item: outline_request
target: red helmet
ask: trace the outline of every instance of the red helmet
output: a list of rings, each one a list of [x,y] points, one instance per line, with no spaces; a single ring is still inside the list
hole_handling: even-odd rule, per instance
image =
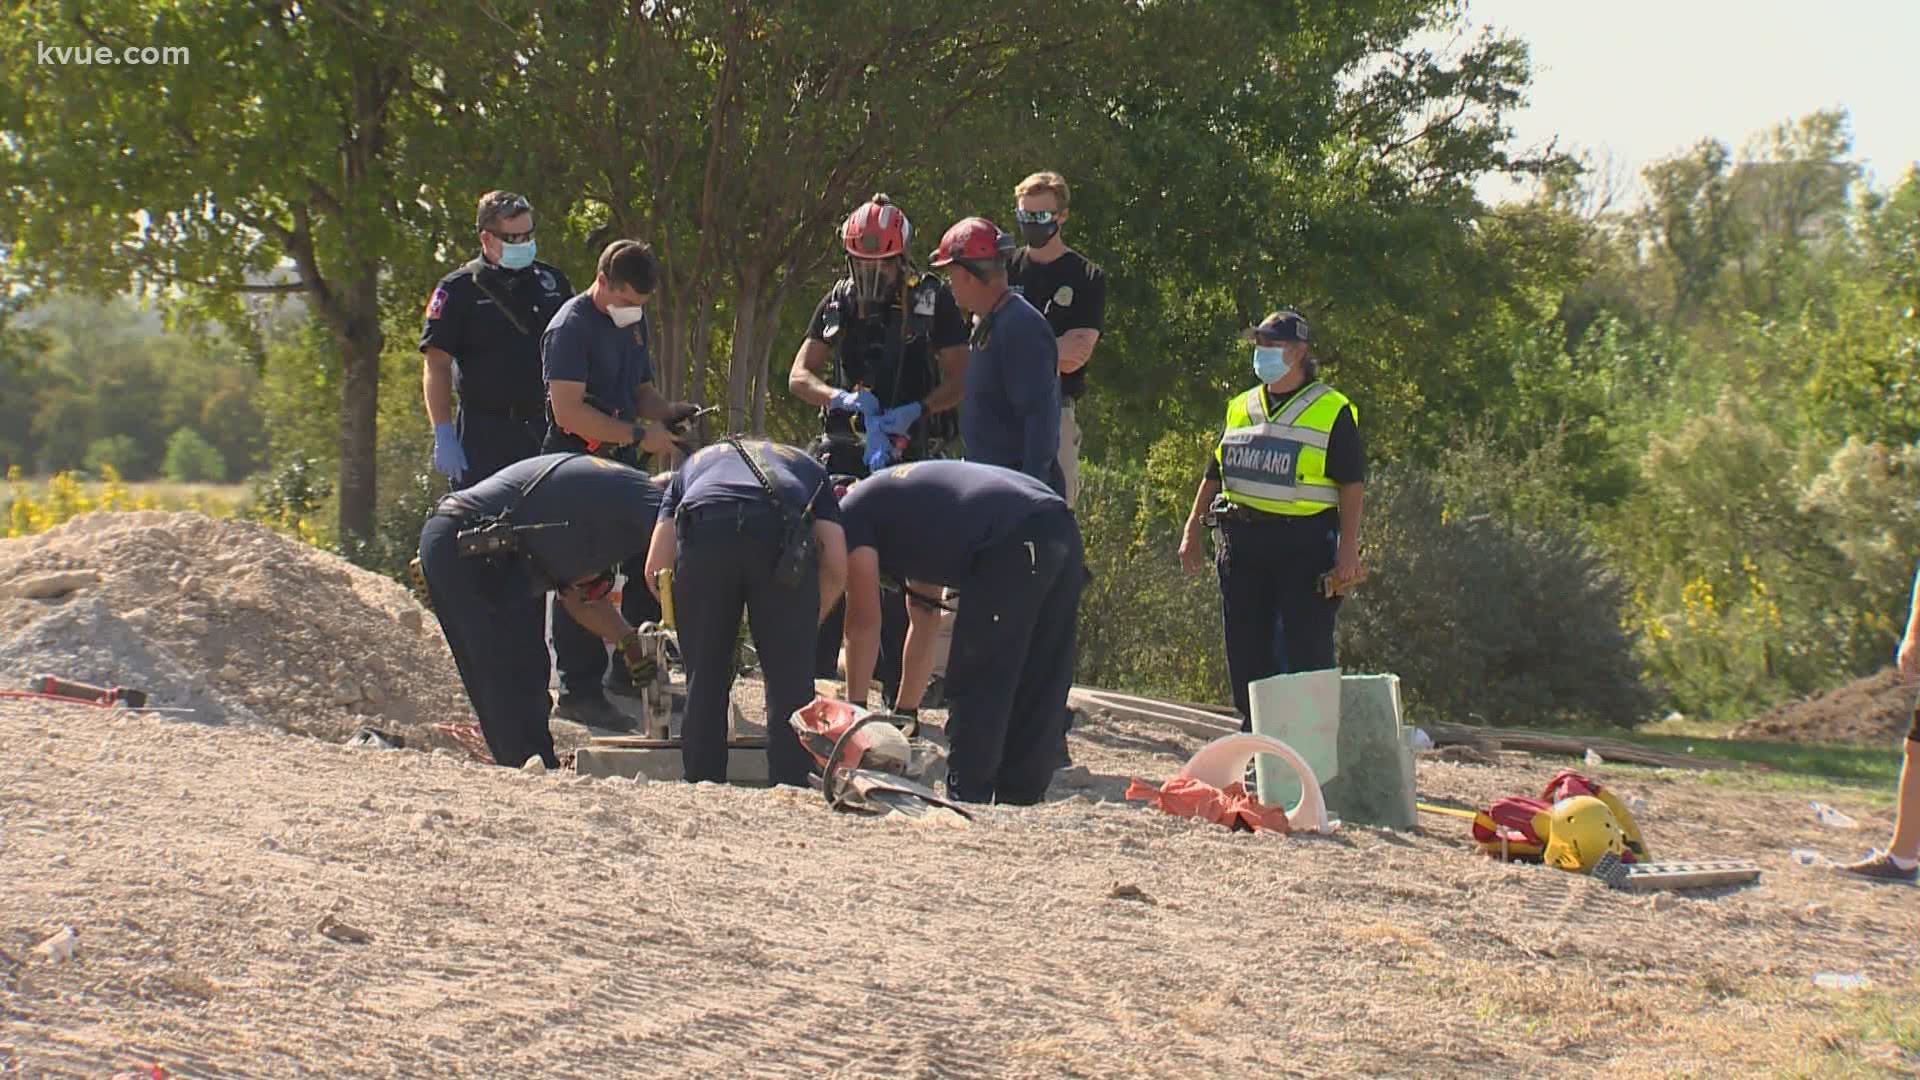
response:
[[[845,250],[852,257],[864,259],[878,259],[905,255],[911,236],[911,226],[905,214],[892,204],[887,194],[876,194],[870,201],[854,211],[843,224],[842,237]]]
[[[931,266],[940,267],[957,261],[965,263],[1003,262],[1010,258],[1014,250],[1014,241],[993,223],[982,217],[975,216],[966,218],[952,226],[943,236],[931,259]]]

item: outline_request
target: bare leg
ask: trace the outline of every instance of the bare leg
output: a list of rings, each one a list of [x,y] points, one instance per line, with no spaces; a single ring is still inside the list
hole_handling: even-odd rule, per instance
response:
[[[1899,783],[1895,828],[1888,850],[1893,855],[1905,860],[1920,859],[1920,768],[1916,768],[1916,755],[1920,755],[1920,741],[1910,738],[1904,743],[1905,755]]]

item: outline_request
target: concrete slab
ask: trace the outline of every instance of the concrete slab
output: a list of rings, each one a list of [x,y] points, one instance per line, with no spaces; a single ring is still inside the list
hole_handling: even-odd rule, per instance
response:
[[[644,776],[650,780],[679,781],[685,777],[679,740],[662,740],[631,737],[609,737],[597,740],[576,752],[575,769],[579,774],[603,778],[630,778]],[[737,739],[729,742],[728,783],[750,786],[768,786],[769,778],[764,739]]]

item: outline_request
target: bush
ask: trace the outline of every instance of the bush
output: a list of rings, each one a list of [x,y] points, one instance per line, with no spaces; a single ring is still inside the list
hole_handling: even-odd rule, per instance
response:
[[[133,438],[124,434],[117,434],[93,440],[88,446],[83,461],[86,471],[99,476],[109,469],[120,475],[151,475],[151,470],[143,467],[139,446]]]
[[[168,480],[178,483],[218,483],[226,480],[226,464],[219,452],[208,441],[192,428],[183,427],[176,430],[167,442],[162,471]]]
[[[1405,469],[1380,469],[1370,481],[1362,543],[1370,578],[1342,610],[1338,634],[1340,663],[1348,671],[1392,672],[1401,676],[1408,708],[1444,721],[1515,725],[1592,724],[1630,726],[1651,718],[1658,701],[1640,677],[1633,635],[1622,626],[1628,590],[1588,546],[1563,533],[1510,527],[1485,514],[1449,515],[1439,486],[1430,477]]]
[[[1180,568],[1177,553],[1181,520],[1166,513],[1174,489],[1171,482],[1155,485],[1142,467],[1083,464],[1077,513],[1092,577],[1084,593],[1079,617],[1077,681],[1110,689],[1192,701],[1229,702],[1218,589],[1212,570],[1188,577]],[[1188,482],[1187,498],[1198,477],[1197,466]]]

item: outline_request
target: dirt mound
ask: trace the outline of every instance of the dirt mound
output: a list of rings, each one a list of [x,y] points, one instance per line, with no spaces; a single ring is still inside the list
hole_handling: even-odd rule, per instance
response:
[[[365,723],[406,734],[410,743],[452,745],[431,735],[433,722],[471,718],[457,674],[436,622],[395,582],[256,524],[183,513],[148,512],[87,514],[39,536],[0,542],[0,685],[19,688],[30,675],[44,672],[98,684],[136,686],[152,693],[151,705],[192,708],[192,718],[209,722],[269,722],[289,730],[340,739]]]
[[[1915,702],[1915,689],[1901,683],[1892,667],[1814,697],[1782,704],[1739,727],[1733,737],[1816,743],[1844,743],[1881,746],[1899,742],[1910,728]]]

